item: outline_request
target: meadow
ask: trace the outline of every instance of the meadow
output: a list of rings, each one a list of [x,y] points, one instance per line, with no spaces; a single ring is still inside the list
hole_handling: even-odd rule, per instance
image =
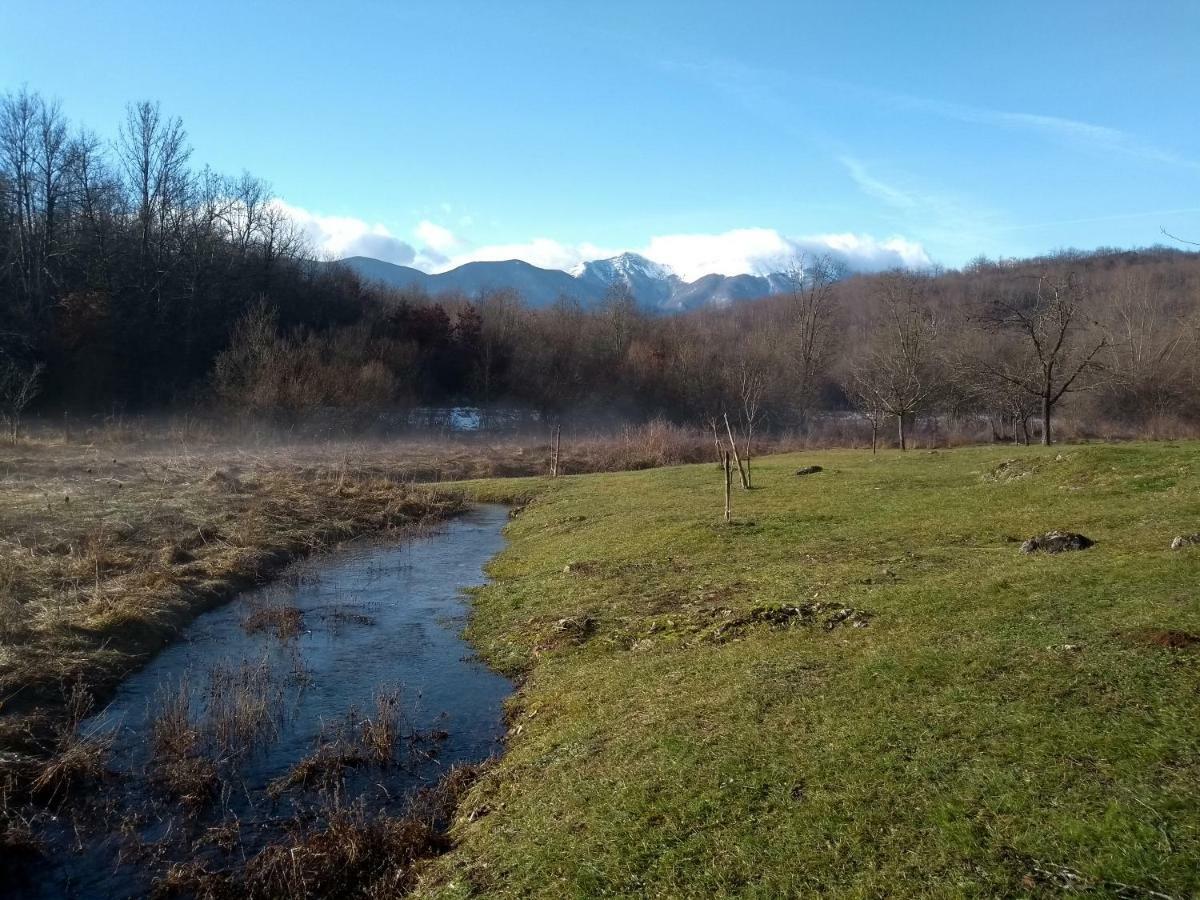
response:
[[[513,504],[508,547],[488,565],[491,583],[475,591],[467,636],[486,662],[517,679],[504,755],[453,784],[453,807],[417,822],[332,810],[326,827],[311,821],[293,847],[273,846],[215,881],[162,882],[185,895],[278,896],[284,888],[340,896],[510,897],[691,896],[989,897],[1042,896],[1189,897],[1200,891],[1200,545],[1171,550],[1174,537],[1200,531],[1200,444],[1166,442],[900,451],[814,450],[755,459],[753,491],[734,489],[732,521],[723,522],[723,473],[711,463],[560,477],[482,478],[413,485],[400,450],[140,452],[25,446],[3,457],[3,764],[36,764],[85,794],[104,763],[60,742],[82,684],[97,697],[181,631],[194,614],[279,571],[287,560],[375,531],[416,526],[455,513],[466,500]],[[1084,551],[1023,555],[1023,540],[1053,529],[1081,532],[1096,543]],[[20,814],[9,818],[6,848],[28,839]],[[455,478],[480,472],[476,462],[433,466]],[[540,471],[543,448],[529,448],[529,471]],[[279,881],[277,859],[302,859]]]
[[[494,583],[478,591],[469,637],[492,664],[524,679],[514,699],[506,754],[464,799],[452,834],[456,847],[423,883],[423,895],[440,897],[755,896],[933,897],[1058,896],[1186,897],[1200,892],[1200,548],[1170,550],[1173,537],[1200,529],[1200,446],[1184,443],[969,449],[872,455],[856,451],[803,453],[762,459],[753,491],[734,493],[734,522],[721,521],[721,473],[711,465],[530,482],[480,482],[466,487],[475,498],[532,499],[510,526],[511,545],[490,566]],[[1080,532],[1096,541],[1087,551],[1051,555],[1019,553],[1022,540],[1055,528]]]

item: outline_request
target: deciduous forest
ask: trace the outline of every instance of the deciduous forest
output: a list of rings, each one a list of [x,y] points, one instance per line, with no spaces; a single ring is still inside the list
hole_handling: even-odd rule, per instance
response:
[[[642,420],[659,418],[708,429],[727,415],[749,429],[815,430],[847,418],[873,439],[905,444],[913,428],[951,429],[963,423],[996,439],[1027,441],[1052,438],[1054,421],[1068,414],[1076,434],[1186,431],[1199,419],[1200,257],[1179,247],[1058,253],[1031,260],[977,260],[962,269],[849,274],[831,256],[794,259],[790,291],[756,301],[673,316],[644,315],[629,291],[617,286],[600,305],[586,308],[567,296],[543,310],[527,307],[515,291],[434,296],[367,283],[333,261],[316,260],[263,181],[246,173],[229,177],[195,164],[183,123],[150,101],[131,104],[111,141],[72,124],[58,103],[23,89],[0,102],[0,411],[12,436],[23,416],[197,409],[220,415],[248,414],[283,421],[330,409],[372,413],[434,403],[515,406],[554,419]]]

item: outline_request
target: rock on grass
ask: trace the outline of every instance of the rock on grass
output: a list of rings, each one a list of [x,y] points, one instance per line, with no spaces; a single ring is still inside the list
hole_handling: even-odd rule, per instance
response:
[[[1030,554],[1039,552],[1050,553],[1057,553],[1087,549],[1094,545],[1094,541],[1081,534],[1054,530],[1028,539],[1020,547],[1020,553]]]

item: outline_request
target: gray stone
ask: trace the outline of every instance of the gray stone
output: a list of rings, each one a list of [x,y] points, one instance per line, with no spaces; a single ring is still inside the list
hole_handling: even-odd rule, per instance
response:
[[[1181,550],[1189,546],[1200,545],[1200,533],[1194,533],[1176,536],[1170,544],[1172,550]]]
[[[1021,546],[1020,552],[1028,554],[1039,552],[1054,553],[1082,550],[1086,549],[1094,545],[1094,541],[1080,534],[1055,530],[1026,540]]]

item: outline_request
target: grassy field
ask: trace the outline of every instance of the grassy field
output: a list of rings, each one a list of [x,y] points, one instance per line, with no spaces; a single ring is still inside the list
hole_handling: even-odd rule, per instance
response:
[[[712,465],[562,479],[556,482],[496,481],[467,485],[479,499],[536,496],[510,526],[511,547],[491,565],[495,582],[478,593],[470,636],[490,662],[525,679],[513,702],[508,752],[463,801],[454,833],[458,846],[427,875],[421,892],[434,897],[759,896],[1195,896],[1200,893],[1200,645],[1200,547],[1170,551],[1175,534],[1200,531],[1200,448],[1195,443],[890,453],[826,452],[768,458],[756,465],[756,491],[734,495],[736,522],[720,523],[720,475]],[[1056,528],[1082,532],[1097,542],[1086,551],[1050,556],[1019,554],[1020,540]],[[801,464],[825,467],[818,475],[794,476]]]

